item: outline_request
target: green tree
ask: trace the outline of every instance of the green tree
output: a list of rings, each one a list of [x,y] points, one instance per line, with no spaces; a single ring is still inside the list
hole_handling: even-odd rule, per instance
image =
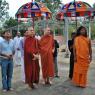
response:
[[[0,21],[2,21],[6,18],[8,18],[8,14],[9,4],[4,0],[0,0]]]
[[[93,8],[95,8],[95,2],[93,5]]]
[[[15,19],[11,17],[10,19],[6,20],[4,24],[3,25],[3,26],[5,29],[10,28],[14,26],[18,25],[18,21]]]
[[[0,37],[4,31],[4,30],[1,26],[0,29]]]
[[[48,19],[48,23],[47,22],[46,20],[43,20],[40,22],[41,24],[42,25],[38,27],[41,27],[39,29],[42,29],[46,27],[47,25],[47,23],[49,27],[56,33],[57,30],[62,32],[61,34],[63,34],[63,31],[63,30],[58,28],[58,26],[56,29],[56,27],[58,24],[56,18],[56,13],[57,13],[59,9],[63,4],[61,4],[61,1],[63,0],[36,0],[34,1],[41,2],[42,1],[46,6],[48,8],[48,10],[49,8],[52,13],[52,17],[49,21]],[[43,23],[41,23],[41,22],[42,22]],[[62,27],[63,27],[63,26],[62,25]],[[42,31],[43,30],[41,30],[41,31]],[[62,31],[61,31],[61,30],[62,30]]]
[[[52,13],[55,13],[59,7],[59,4],[61,4],[61,0],[35,0],[38,2],[43,1],[41,2],[45,3],[45,5],[49,8]]]

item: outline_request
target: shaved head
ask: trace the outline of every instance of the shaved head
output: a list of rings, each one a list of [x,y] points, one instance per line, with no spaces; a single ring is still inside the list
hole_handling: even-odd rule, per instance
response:
[[[49,27],[48,26],[45,30],[44,35],[49,35],[51,31]]]
[[[30,36],[34,36],[35,34],[34,28],[33,27],[29,27],[28,30],[29,37]]]

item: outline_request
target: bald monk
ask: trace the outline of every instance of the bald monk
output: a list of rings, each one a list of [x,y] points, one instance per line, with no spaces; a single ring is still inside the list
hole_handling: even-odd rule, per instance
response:
[[[38,42],[36,38],[35,37],[35,33],[33,28],[31,27],[29,27],[28,30],[28,36],[25,40],[24,45],[24,56],[25,70],[25,79],[27,84],[28,82],[29,87],[34,88],[35,88],[34,84],[38,84],[39,80],[39,73],[40,69],[39,68],[38,53]]]
[[[74,47],[74,59],[75,63],[74,66],[74,70],[73,79],[72,80],[75,85],[80,87],[84,87],[82,88],[86,87],[87,81],[87,74],[89,67],[89,65],[92,59],[92,55],[91,42],[89,38],[87,36],[87,31],[85,27],[81,26],[77,31],[77,37],[75,38]]]
[[[53,37],[54,36],[50,35],[50,28],[46,28],[45,33],[44,31],[44,35],[41,39],[39,44],[40,46],[41,61],[42,67],[42,72],[44,80],[46,85],[48,84],[51,85],[51,82],[54,76],[54,65],[53,58],[54,46],[54,42]]]

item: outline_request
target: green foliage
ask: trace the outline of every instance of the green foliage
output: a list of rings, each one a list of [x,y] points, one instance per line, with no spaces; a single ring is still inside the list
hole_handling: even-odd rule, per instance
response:
[[[41,2],[45,3],[45,5],[49,8],[52,13],[55,13],[59,7],[59,5],[61,2],[61,0],[34,0],[38,2],[43,1]]]
[[[95,2],[93,5],[93,8],[95,8]]]
[[[4,31],[4,29],[3,31],[1,27],[0,29],[0,36]]]
[[[91,26],[91,38],[94,39],[95,39],[95,23],[92,23]]]
[[[15,19],[11,17],[8,21],[7,19],[4,24],[3,25],[3,26],[5,29],[10,28],[14,26],[18,25],[17,19],[16,21]]]
[[[3,21],[4,19],[9,17],[8,14],[9,4],[4,0],[0,0],[0,21]]]

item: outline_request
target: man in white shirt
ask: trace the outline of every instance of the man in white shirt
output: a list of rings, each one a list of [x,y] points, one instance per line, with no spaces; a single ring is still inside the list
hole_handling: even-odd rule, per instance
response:
[[[24,38],[23,36],[22,39],[20,41],[19,48],[21,52],[21,79],[24,83],[25,81],[25,77],[24,64],[24,42],[27,36],[28,36],[28,32],[27,30],[24,34]]]
[[[14,38],[15,50],[14,60],[14,64],[17,66],[21,65],[21,52],[19,48],[19,45],[22,38],[20,35],[20,32],[17,32],[17,36]]]

